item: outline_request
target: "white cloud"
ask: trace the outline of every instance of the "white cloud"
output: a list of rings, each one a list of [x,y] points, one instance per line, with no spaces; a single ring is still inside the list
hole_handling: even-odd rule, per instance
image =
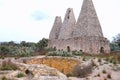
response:
[[[0,0],[0,4],[1,2],[2,4],[0,7],[0,40],[3,41],[8,41],[12,40],[19,41],[23,40],[30,41],[34,41],[36,42],[40,40],[41,38],[46,37],[48,38],[50,30],[51,30],[55,16],[62,16],[62,21],[64,18],[64,16],[67,8],[71,7],[74,11],[76,19],[77,21],[78,15],[79,15],[82,3],[83,0],[44,0]],[[102,28],[105,36],[110,39],[119,32],[119,29],[118,29],[120,25],[119,23],[120,19],[120,9],[119,11],[120,5],[118,4],[120,4],[119,0],[93,0],[97,13],[99,17]],[[37,19],[39,20],[36,20]]]

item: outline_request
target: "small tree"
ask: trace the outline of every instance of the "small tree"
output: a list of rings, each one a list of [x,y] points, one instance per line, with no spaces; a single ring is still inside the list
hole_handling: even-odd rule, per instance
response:
[[[111,44],[111,50],[120,50],[120,32],[117,36],[113,37],[113,40]]]
[[[43,38],[43,39],[38,42],[37,45],[38,51],[42,51],[44,48],[48,46],[48,39]]]
[[[5,55],[9,53],[9,48],[8,48],[5,46],[0,46],[0,54]]]
[[[113,42],[117,43],[120,48],[120,32],[116,37],[112,37],[114,38],[113,41]]]
[[[22,41],[21,40],[20,45],[25,47],[26,45],[26,41]]]
[[[11,41],[7,43],[9,46],[15,46],[16,44],[15,45],[14,41]]]

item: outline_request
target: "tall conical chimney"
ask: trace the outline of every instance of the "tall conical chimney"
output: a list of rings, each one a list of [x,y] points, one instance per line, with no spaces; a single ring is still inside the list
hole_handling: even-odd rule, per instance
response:
[[[72,33],[76,22],[75,17],[73,11],[73,9],[72,8],[68,8],[66,12],[66,14],[63,22],[62,27],[60,31],[59,39],[67,39],[72,37]]]
[[[81,10],[81,12],[78,18],[75,28],[73,33],[73,37],[88,36],[96,36],[103,37],[103,35],[100,23],[97,16],[94,6],[92,0],[83,0],[83,4]]]
[[[50,41],[52,39],[58,39],[61,26],[62,26],[62,22],[61,17],[57,16],[56,16],[52,29],[49,36]]]

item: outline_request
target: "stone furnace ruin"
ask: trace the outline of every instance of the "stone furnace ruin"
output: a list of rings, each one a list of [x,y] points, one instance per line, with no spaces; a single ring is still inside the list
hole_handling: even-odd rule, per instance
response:
[[[100,23],[97,16],[92,0],[83,0],[83,3],[80,14],[78,18],[77,22],[76,22],[74,14],[72,8],[68,8],[66,13],[65,16],[64,20],[62,23],[61,17],[57,16],[55,20],[54,24],[49,36],[49,42],[48,47],[56,48],[58,50],[68,50],[68,49],[72,51],[76,50],[78,51],[80,50],[86,53],[92,54],[109,53],[110,53],[109,41],[103,35]]]

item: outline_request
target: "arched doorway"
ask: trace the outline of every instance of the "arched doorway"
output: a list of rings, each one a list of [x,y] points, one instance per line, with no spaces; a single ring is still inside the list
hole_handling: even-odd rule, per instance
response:
[[[70,51],[70,46],[67,46],[67,51],[70,52],[71,50]]]
[[[56,51],[56,47],[55,45],[53,49]]]
[[[100,53],[104,53],[104,47],[101,47],[100,49]]]

